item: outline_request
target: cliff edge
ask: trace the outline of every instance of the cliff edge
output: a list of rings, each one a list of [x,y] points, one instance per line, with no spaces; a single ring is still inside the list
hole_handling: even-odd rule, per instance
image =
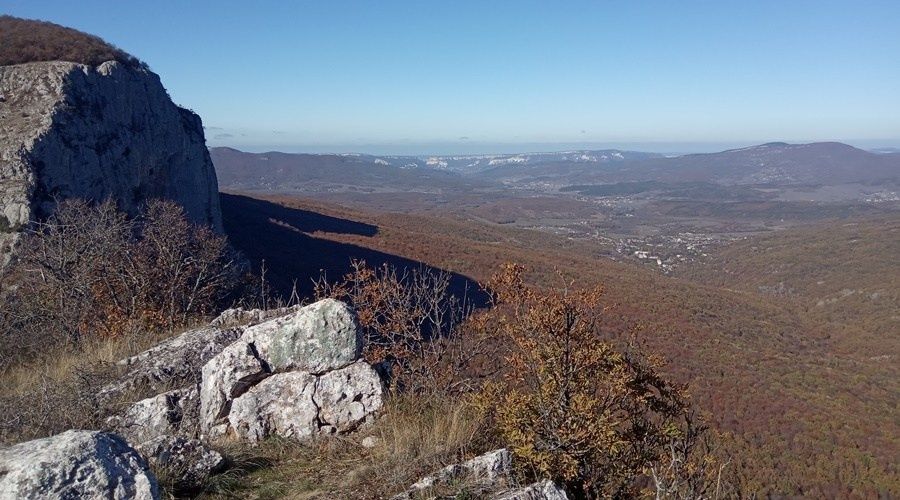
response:
[[[174,104],[156,75],[144,66],[114,61],[104,62],[96,66],[65,61],[37,61],[0,67],[0,264],[7,262],[15,236],[32,221],[48,217],[57,201],[74,197],[100,201],[111,198],[125,211],[135,213],[144,202],[153,198],[170,199],[181,204],[190,220],[223,231],[216,175],[206,145],[200,116]]]

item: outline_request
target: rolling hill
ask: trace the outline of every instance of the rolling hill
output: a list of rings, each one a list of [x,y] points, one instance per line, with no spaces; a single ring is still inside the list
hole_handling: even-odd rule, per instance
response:
[[[616,163],[602,169],[592,168],[586,164],[568,161],[551,161],[526,165],[503,165],[484,172],[485,177],[498,180],[516,179],[522,181],[525,177],[560,178],[572,183],[594,181],[607,183],[633,181],[682,182],[707,182],[728,185],[780,185],[870,183],[889,181],[897,182],[900,177],[900,159],[893,155],[876,154],[841,143],[827,142],[806,144],[771,143],[715,153],[682,155],[683,156],[640,158]]]

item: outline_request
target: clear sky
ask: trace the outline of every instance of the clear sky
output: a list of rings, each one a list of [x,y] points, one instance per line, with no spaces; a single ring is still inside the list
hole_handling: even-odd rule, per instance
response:
[[[839,140],[866,147],[900,145],[900,1],[729,1],[602,1],[578,2],[473,1],[347,2],[244,1],[0,0],[0,11],[22,17],[44,19],[96,34],[145,60],[158,73],[175,101],[198,112],[206,123],[208,143],[257,150],[423,153],[490,152],[601,146],[677,151],[712,149],[770,141]]]

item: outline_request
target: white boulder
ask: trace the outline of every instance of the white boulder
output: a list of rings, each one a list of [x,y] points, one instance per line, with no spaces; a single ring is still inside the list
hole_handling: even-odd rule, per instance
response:
[[[184,388],[170,391],[136,402],[127,409],[123,415],[109,418],[106,423],[130,443],[142,443],[160,436],[181,434],[192,435],[196,433],[197,420],[196,413],[199,403],[199,396],[196,386],[191,386]]]
[[[144,459],[121,438],[113,434],[94,431],[70,430],[56,436],[25,442],[0,450],[0,500],[29,498],[64,499],[136,499],[143,500],[159,498],[157,482]]]
[[[359,361],[345,368],[329,372],[319,377],[313,399],[318,411],[318,418],[322,426],[331,426],[327,430],[323,428],[323,432],[345,433],[355,429],[382,406],[383,386],[381,378],[372,366],[364,361]]]

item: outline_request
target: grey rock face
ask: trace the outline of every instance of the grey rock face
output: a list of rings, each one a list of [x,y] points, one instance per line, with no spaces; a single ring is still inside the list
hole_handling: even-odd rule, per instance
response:
[[[316,385],[316,376],[301,372],[290,372],[274,375],[264,380],[233,401],[230,411],[227,416],[228,422],[235,435],[250,442],[256,442],[270,435],[276,435],[289,438],[302,439],[310,437],[318,431],[317,418],[317,409],[313,401]]]
[[[172,436],[160,436],[135,447],[154,466],[165,470],[167,474],[171,476],[178,488],[184,490],[192,490],[201,487],[208,477],[222,470],[225,465],[225,458],[219,453],[210,449],[197,440],[188,439]]]
[[[196,434],[199,421],[197,417],[199,406],[199,395],[196,386],[190,386],[185,388],[171,391],[139,401],[128,408],[123,415],[111,418],[106,422],[130,443],[143,443],[164,435],[182,435],[188,437],[192,437]]]
[[[239,397],[254,385],[270,375],[271,371],[266,363],[260,359],[253,344],[240,340],[227,347],[203,366],[200,394],[201,407],[200,414],[202,422],[211,426],[218,420],[227,415],[233,399]]]
[[[200,389],[200,417],[203,436],[211,438],[227,435],[255,442],[271,435],[303,439],[314,435],[350,432],[370,418],[382,405],[382,381],[376,371],[364,361],[360,361],[363,340],[353,312],[347,305],[333,299],[325,299],[284,316],[247,328],[239,339],[203,365]]]
[[[30,441],[0,450],[0,499],[42,498],[55,499],[157,499],[159,495],[156,479],[141,456],[118,436],[103,432],[71,430],[52,437]]]
[[[364,361],[358,361],[348,367],[332,371],[318,377],[316,388],[313,400],[318,410],[318,417],[322,432],[346,433],[352,431],[382,406],[382,380],[373,367]]]
[[[274,371],[298,370],[313,373],[322,373],[344,367],[354,362],[361,356],[363,343],[362,334],[356,322],[355,316],[347,305],[334,299],[324,299],[301,309],[295,314],[280,317],[248,328],[242,338],[249,342],[254,342],[261,356]]]
[[[25,225],[52,212],[56,200],[75,197],[99,201],[112,197],[123,210],[134,213],[149,198],[163,198],[181,203],[191,221],[222,230],[216,175],[206,147],[201,120],[196,114],[173,104],[156,74],[147,70],[135,69],[110,61],[95,67],[66,62],[40,62],[0,67],[0,93],[6,97],[0,104],[0,245],[8,244]]]
[[[494,496],[494,500],[568,500],[566,493],[554,483],[548,480],[546,480],[512,490],[507,491]]]
[[[248,310],[240,307],[236,308],[231,308],[224,311],[210,323],[210,326],[218,328],[240,326],[251,326],[270,319],[293,313],[300,309],[300,306],[291,306],[287,307],[266,310],[262,309],[252,309]]]
[[[117,364],[127,367],[127,373],[115,383],[104,389],[105,393],[114,394],[127,390],[146,386],[159,392],[170,388],[200,383],[200,369],[209,360],[240,337],[244,328],[230,328],[208,327],[188,331],[165,341],[135,356],[122,360]]]

